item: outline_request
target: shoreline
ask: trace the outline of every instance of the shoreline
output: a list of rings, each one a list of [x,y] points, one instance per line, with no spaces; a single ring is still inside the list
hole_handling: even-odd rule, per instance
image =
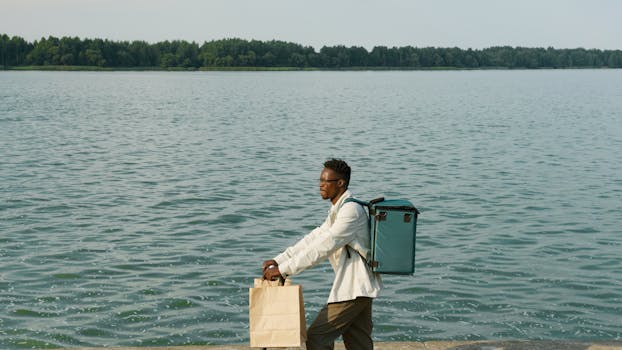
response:
[[[373,347],[377,350],[622,350],[622,341],[574,341],[552,340],[495,340],[487,341],[484,340],[480,341],[433,341],[411,342],[375,342]],[[114,350],[236,350],[257,349],[259,348],[251,348],[246,344],[232,344],[230,345],[179,346],[149,347],[110,347],[105,349]],[[67,348],[67,350],[100,350],[104,348],[90,347],[80,347],[76,348]],[[344,350],[343,342],[338,342],[334,345],[336,350]],[[284,348],[291,350],[300,348]]]
[[[213,72],[253,72],[257,71],[262,72],[284,71],[288,72],[295,71],[340,71],[344,72],[359,71],[475,71],[498,70],[516,71],[517,70],[528,70],[532,71],[545,70],[615,70],[621,68],[595,67],[578,67],[566,68],[544,67],[533,68],[521,67],[512,68],[504,67],[483,67],[477,68],[455,67],[355,67],[333,68],[301,67],[198,67],[200,68],[193,67],[189,68],[177,67],[164,68],[160,67],[110,67],[88,66],[71,66],[45,65],[43,66],[17,66],[0,68],[0,71],[79,71],[97,72],[99,71],[108,72]]]

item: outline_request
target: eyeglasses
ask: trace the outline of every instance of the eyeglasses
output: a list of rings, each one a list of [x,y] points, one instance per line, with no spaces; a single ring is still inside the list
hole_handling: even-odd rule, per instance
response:
[[[326,184],[332,182],[336,182],[340,180],[341,179],[319,179],[319,184]]]

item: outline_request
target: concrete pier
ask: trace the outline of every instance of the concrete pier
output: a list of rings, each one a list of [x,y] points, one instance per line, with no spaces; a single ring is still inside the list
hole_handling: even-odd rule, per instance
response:
[[[518,340],[514,341],[439,341],[417,342],[380,342],[374,343],[375,350],[622,350],[622,341],[599,341],[595,342],[569,341],[527,341]],[[251,348],[246,344],[235,344],[231,345],[186,346],[164,347],[130,347],[106,348],[106,350],[251,350],[260,348]],[[101,350],[104,348],[74,348],[69,350]],[[343,344],[338,342],[335,347],[336,350],[345,350]],[[297,350],[300,348],[278,348],[282,350]]]

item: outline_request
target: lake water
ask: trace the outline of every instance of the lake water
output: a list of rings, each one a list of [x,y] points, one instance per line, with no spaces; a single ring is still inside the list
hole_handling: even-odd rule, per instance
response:
[[[333,72],[0,72],[0,349],[88,346],[157,346],[248,342],[248,288],[260,273],[260,265],[323,221],[329,205],[319,197],[317,181],[324,159],[341,156],[353,167],[352,190],[362,200],[380,196],[409,199],[420,209],[415,276],[384,276],[386,288],[374,304],[375,340],[550,339],[621,340],[622,327],[622,70],[541,70],[535,71]],[[327,262],[294,278],[303,288],[309,322],[327,298],[333,275]]]

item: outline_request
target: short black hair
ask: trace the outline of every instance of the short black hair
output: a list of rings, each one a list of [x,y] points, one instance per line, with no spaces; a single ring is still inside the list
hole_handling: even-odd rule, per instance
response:
[[[324,162],[324,167],[332,170],[337,173],[340,177],[346,181],[345,187],[348,188],[351,174],[351,168],[344,160],[332,158]]]

